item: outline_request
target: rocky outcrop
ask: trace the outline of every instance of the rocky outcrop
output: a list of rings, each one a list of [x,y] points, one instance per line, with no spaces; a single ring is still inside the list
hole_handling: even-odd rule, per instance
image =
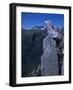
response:
[[[45,23],[47,32],[47,36],[44,38],[43,43],[43,53],[41,57],[41,75],[45,75],[43,76],[47,75],[45,76],[52,75],[50,76],[56,75],[60,75],[64,74],[64,69],[63,66],[64,68],[63,63],[63,53],[62,53],[64,45],[63,46],[64,42],[63,44],[63,37],[61,32],[60,34],[60,31],[55,28],[51,27],[53,26],[51,21],[46,20]]]
[[[48,34],[43,41],[43,53],[41,57],[41,75],[45,75],[43,76],[47,75],[45,76],[52,75],[50,76],[54,75],[58,75],[58,61],[57,52],[55,47],[56,45],[52,37],[51,39]]]

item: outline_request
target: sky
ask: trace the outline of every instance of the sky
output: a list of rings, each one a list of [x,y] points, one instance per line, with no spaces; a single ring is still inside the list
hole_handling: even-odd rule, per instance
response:
[[[64,15],[62,14],[56,14],[42,13],[34,13],[22,12],[21,15],[21,25],[23,29],[32,29],[33,26],[44,26],[45,25],[44,22],[45,18],[46,18],[52,22],[55,27],[62,28],[64,25]]]

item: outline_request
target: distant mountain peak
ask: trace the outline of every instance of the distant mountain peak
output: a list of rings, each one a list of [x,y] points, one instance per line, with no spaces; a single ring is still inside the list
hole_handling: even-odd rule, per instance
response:
[[[36,30],[45,30],[45,27],[43,26],[35,26],[31,29]]]

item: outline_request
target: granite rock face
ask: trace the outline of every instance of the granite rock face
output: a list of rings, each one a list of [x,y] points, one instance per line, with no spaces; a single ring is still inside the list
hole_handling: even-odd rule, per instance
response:
[[[47,35],[43,41],[43,53],[41,57],[41,75],[45,76],[52,75],[50,76],[54,75],[58,75],[58,61],[56,47],[55,49],[56,44],[53,39],[54,38],[49,37],[49,35]]]
[[[62,33],[61,34],[59,30],[56,30],[58,29],[51,26],[53,26],[52,22],[46,19],[45,22],[46,29],[47,33],[47,36],[44,38],[43,43],[43,53],[41,57],[41,74],[42,76],[46,76],[50,75],[48,76],[52,75],[50,76],[57,75],[63,75],[64,74],[64,70],[63,66],[64,68],[63,63],[63,53],[62,52],[64,48],[63,38]]]

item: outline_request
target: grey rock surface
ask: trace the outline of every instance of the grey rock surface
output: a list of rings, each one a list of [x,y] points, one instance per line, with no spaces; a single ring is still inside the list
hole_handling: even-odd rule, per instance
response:
[[[57,52],[55,46],[56,45],[54,40],[52,40],[54,39],[48,36],[50,35],[47,35],[43,41],[43,53],[41,57],[41,74],[44,76],[52,75],[50,76],[54,75],[58,75],[58,63]]]

